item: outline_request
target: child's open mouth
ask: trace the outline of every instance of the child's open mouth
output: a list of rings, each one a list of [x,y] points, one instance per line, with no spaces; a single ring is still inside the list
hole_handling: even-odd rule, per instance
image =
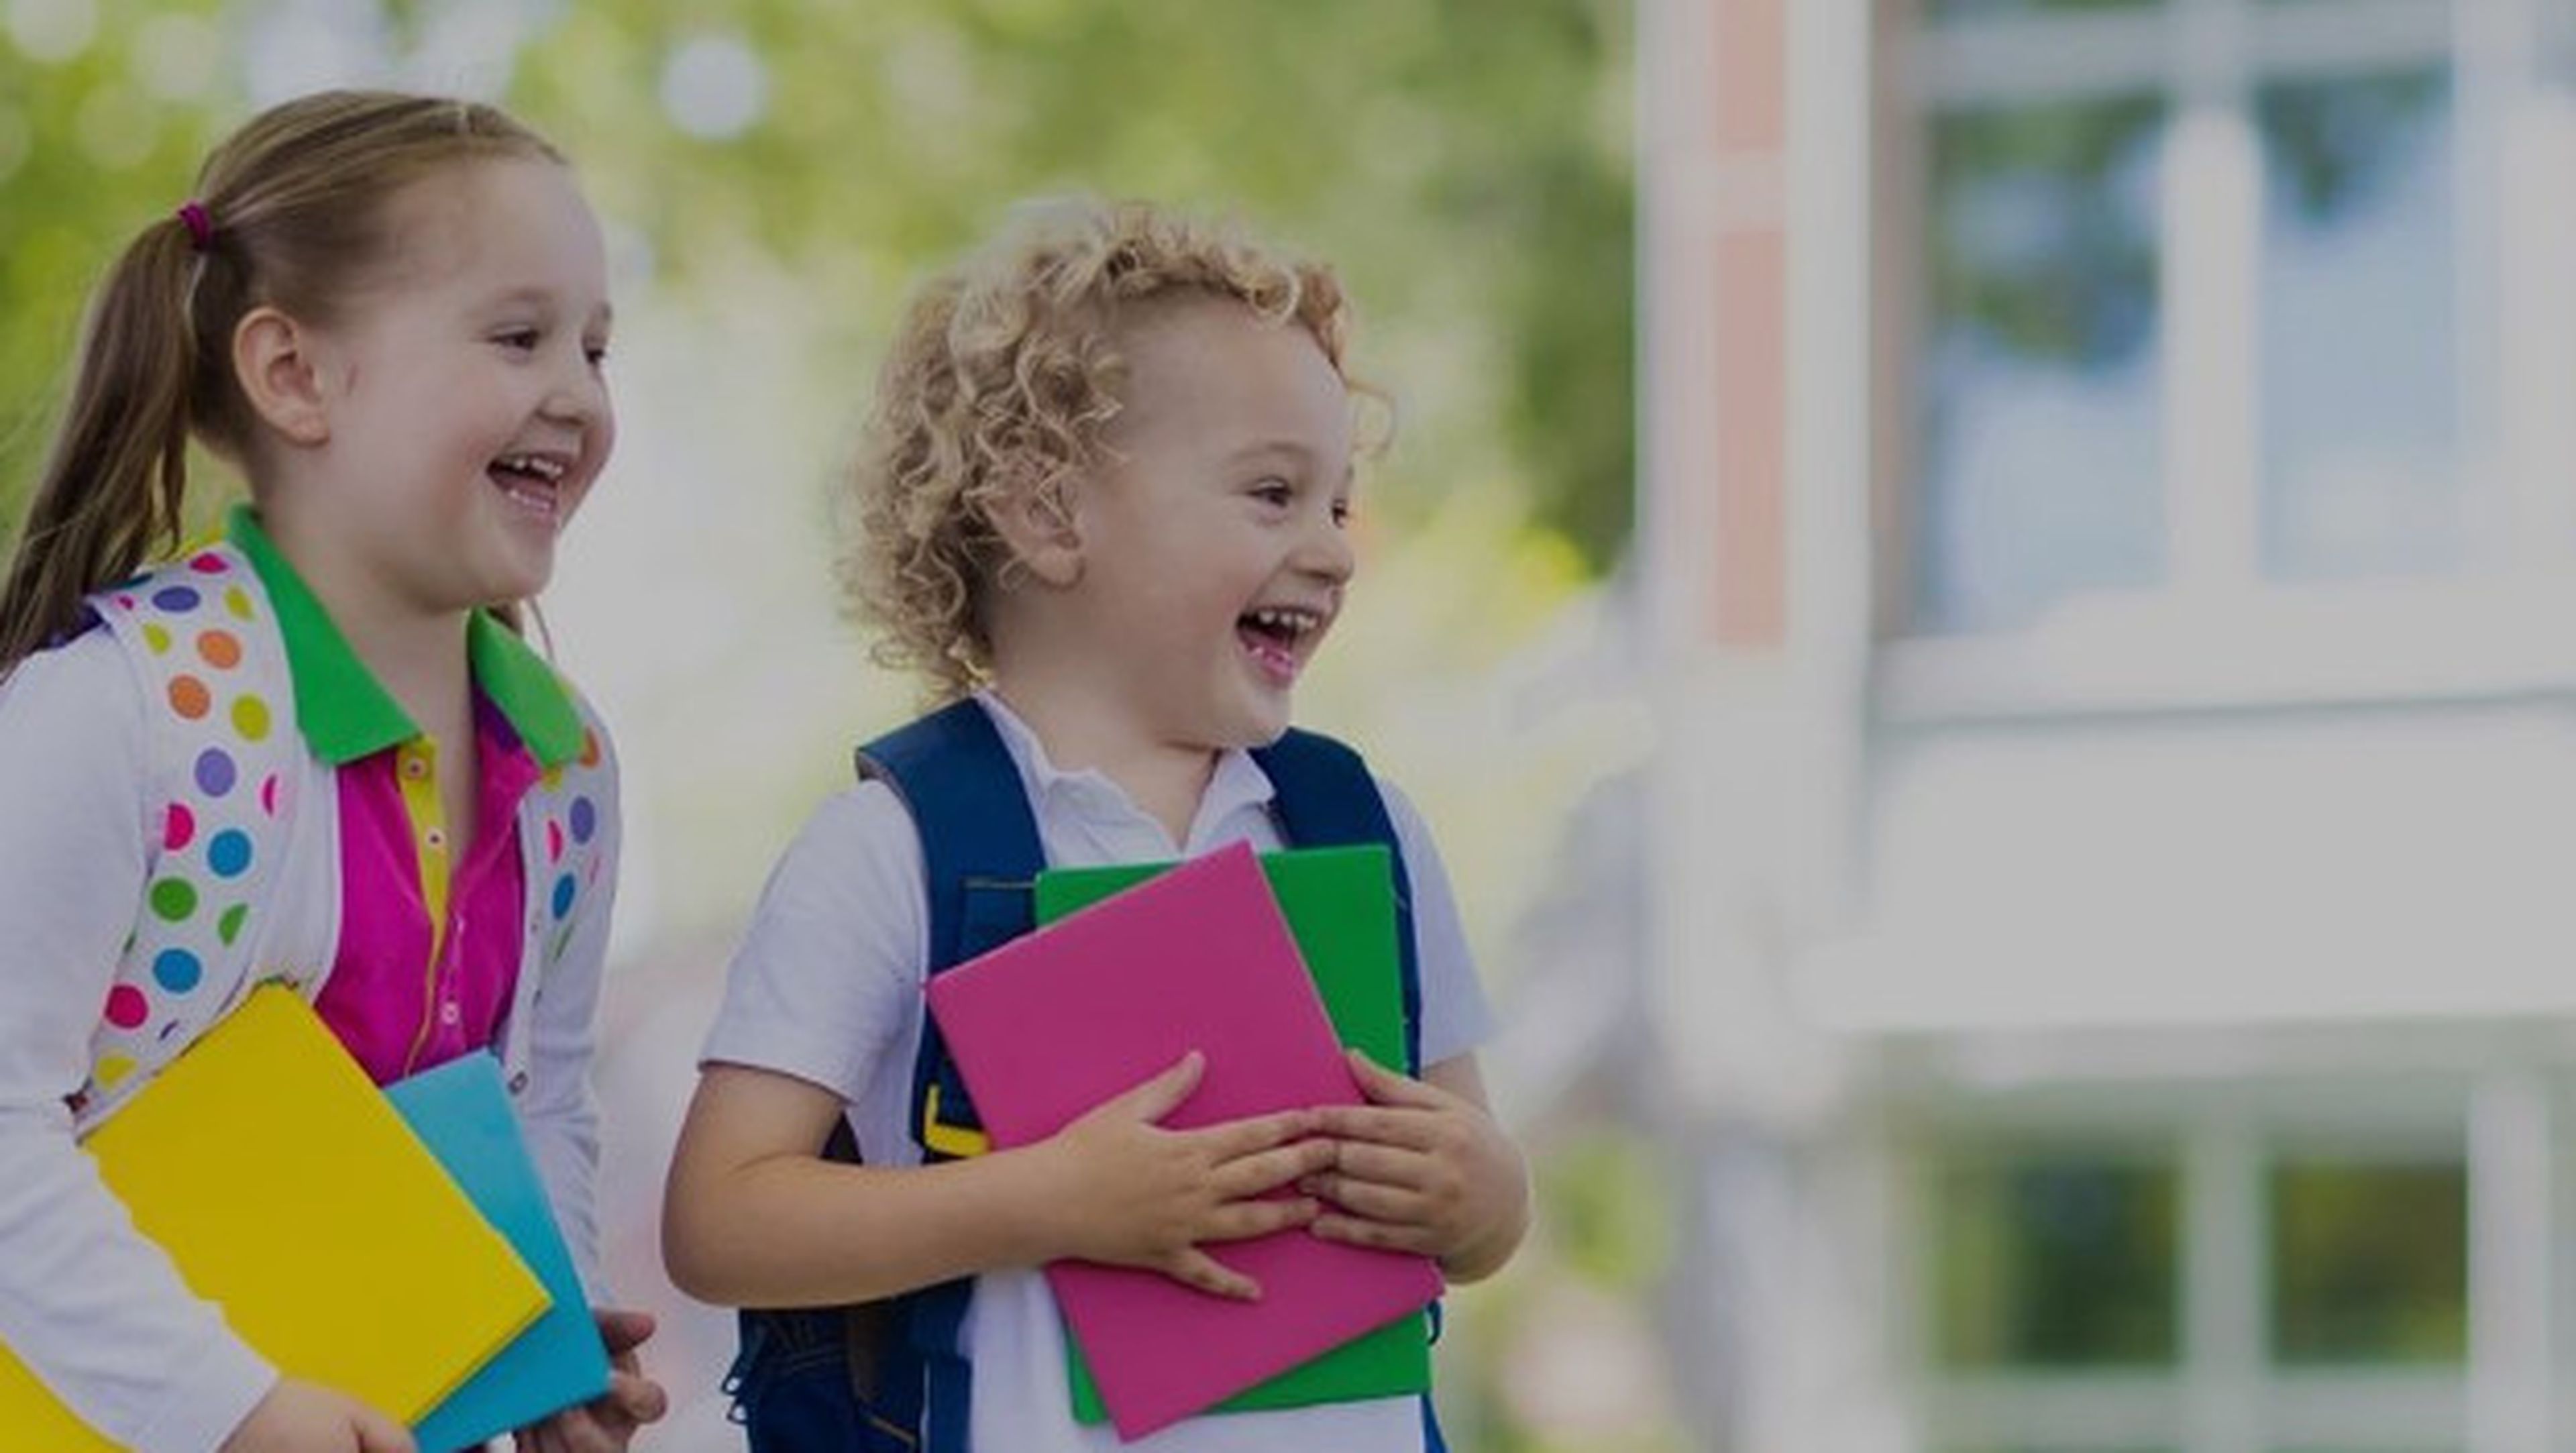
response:
[[[567,461],[557,457],[528,453],[501,455],[487,469],[488,475],[515,507],[549,522],[558,522],[560,513],[560,485],[568,469]]]
[[[1301,648],[1322,627],[1325,618],[1320,612],[1294,607],[1264,607],[1246,613],[1238,619],[1237,635],[1257,663],[1274,679],[1284,684],[1293,681],[1300,667]]]

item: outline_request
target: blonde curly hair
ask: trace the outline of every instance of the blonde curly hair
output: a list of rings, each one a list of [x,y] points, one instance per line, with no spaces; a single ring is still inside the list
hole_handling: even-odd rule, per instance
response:
[[[992,653],[983,606],[1010,562],[990,519],[998,504],[1027,492],[1061,512],[1066,482],[1103,462],[1103,432],[1120,410],[1125,369],[1113,337],[1123,315],[1145,300],[1200,295],[1239,300],[1263,320],[1305,328],[1343,379],[1351,310],[1331,269],[1269,249],[1233,228],[1145,203],[1074,198],[1025,204],[995,241],[923,287],[908,308],[883,365],[844,503],[848,535],[838,568],[852,613],[882,631],[870,654],[880,665],[922,672],[939,699],[964,695],[988,678]]]

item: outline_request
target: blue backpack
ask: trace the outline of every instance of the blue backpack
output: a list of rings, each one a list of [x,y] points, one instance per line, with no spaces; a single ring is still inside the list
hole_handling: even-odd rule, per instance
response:
[[[723,1385],[752,1453],[967,1453],[972,1370],[958,1340],[972,1282],[961,1278],[876,1303],[821,1309],[746,1309],[739,1314],[739,1351]],[[1032,886],[1046,861],[1016,767],[983,706],[965,699],[858,748],[857,773],[887,783],[905,804],[922,842],[929,923],[929,974],[965,962],[1033,928]],[[1273,806],[1285,839],[1300,846],[1386,845],[1393,863],[1408,1073],[1419,1073],[1420,986],[1408,880],[1392,822],[1360,755],[1329,737],[1293,730],[1253,756],[1277,790]],[[912,1124],[927,1163],[956,1158],[981,1140],[981,1127],[934,1023],[926,1018],[914,1073]],[[826,1158],[856,1163],[857,1148],[843,1119],[824,1148]],[[1422,1399],[1425,1453],[1446,1453],[1428,1395]]]

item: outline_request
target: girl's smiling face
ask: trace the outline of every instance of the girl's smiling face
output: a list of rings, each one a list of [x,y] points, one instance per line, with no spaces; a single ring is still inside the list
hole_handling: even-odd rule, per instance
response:
[[[399,608],[451,611],[533,596],[551,576],[557,536],[584,499],[614,445],[614,420],[602,368],[611,323],[601,231],[565,167],[535,159],[494,159],[446,167],[395,197],[388,230],[402,241],[382,273],[314,334],[329,434],[319,445],[311,483],[289,507],[317,517]]]

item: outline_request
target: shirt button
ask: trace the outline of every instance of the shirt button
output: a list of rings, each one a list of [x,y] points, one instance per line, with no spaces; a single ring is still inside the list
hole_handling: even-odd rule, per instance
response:
[[[424,832],[423,837],[426,844],[431,848],[437,850],[443,850],[446,845],[446,835],[441,829],[431,828]]]
[[[508,1089],[511,1094],[516,1095],[524,1092],[529,1082],[529,1077],[526,1071],[522,1071],[513,1075],[508,1082]]]
[[[461,1009],[457,1003],[450,1001],[442,1004],[440,1011],[440,1020],[443,1025],[453,1027],[461,1023]]]
[[[419,757],[407,757],[402,760],[401,769],[405,776],[414,779],[420,779],[427,774],[427,762]]]

